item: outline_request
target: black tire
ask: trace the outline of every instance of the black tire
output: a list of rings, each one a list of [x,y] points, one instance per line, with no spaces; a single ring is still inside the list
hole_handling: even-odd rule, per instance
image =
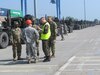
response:
[[[5,32],[1,32],[0,35],[0,48],[6,48],[8,46],[9,42],[9,38],[7,33]]]

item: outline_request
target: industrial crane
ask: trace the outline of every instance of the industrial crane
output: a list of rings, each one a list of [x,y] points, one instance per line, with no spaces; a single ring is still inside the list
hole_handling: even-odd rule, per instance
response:
[[[56,8],[57,16],[60,20],[61,16],[61,9],[60,0],[51,0],[52,5],[53,4],[56,4]],[[25,10],[25,16],[27,13],[27,0],[21,0],[21,9],[23,13],[23,7]],[[36,0],[34,0],[34,15],[36,18]],[[24,8],[23,6],[24,4]]]

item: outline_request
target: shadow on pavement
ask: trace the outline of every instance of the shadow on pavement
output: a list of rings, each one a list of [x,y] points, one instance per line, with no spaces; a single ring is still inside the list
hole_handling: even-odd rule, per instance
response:
[[[28,64],[28,62],[26,58],[22,58],[22,60],[13,61],[13,59],[1,60],[0,61],[0,65],[10,65],[23,64]],[[37,63],[42,62],[43,62],[44,57],[39,57],[38,61],[37,62]],[[32,59],[32,64],[34,64],[34,59]]]
[[[4,62],[11,61],[14,59],[9,59],[5,60],[0,60],[0,62]]]

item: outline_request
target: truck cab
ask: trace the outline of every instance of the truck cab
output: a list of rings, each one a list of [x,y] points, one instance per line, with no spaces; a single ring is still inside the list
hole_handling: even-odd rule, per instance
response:
[[[13,27],[13,23],[14,21],[18,21],[20,25],[22,25],[23,15],[22,17],[22,12],[19,10],[14,10],[2,8],[0,8],[0,48],[6,48],[10,43],[11,29]]]

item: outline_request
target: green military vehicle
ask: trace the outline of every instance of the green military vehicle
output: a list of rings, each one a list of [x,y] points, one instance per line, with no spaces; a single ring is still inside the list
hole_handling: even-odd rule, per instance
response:
[[[13,27],[13,23],[14,21],[18,21],[20,24],[21,26],[21,22],[23,18],[22,19],[23,15],[22,17],[22,12],[19,10],[14,10],[2,8],[0,8],[0,48],[5,48],[9,45],[11,40],[10,37],[11,33],[10,35],[11,29]]]

